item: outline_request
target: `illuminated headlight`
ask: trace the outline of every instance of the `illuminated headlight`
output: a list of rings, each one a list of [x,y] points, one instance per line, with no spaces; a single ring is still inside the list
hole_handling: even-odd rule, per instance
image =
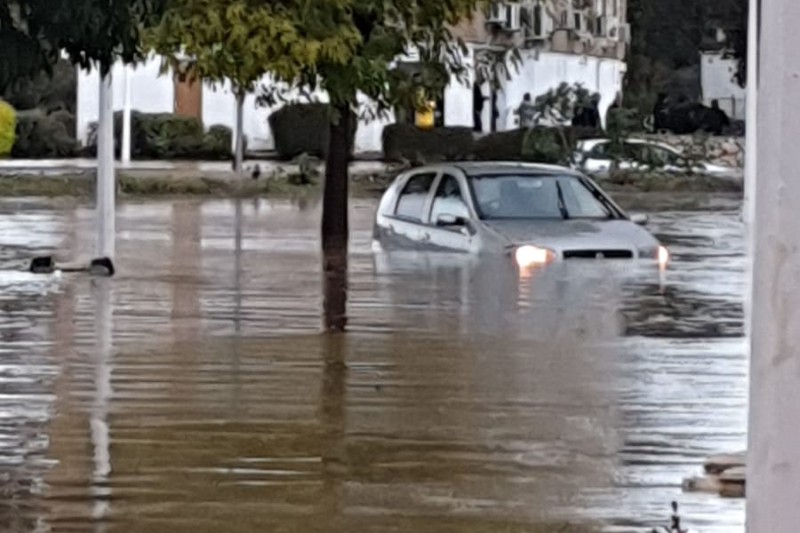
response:
[[[670,254],[668,249],[663,246],[659,246],[657,252],[657,260],[659,267],[663,269],[667,267],[670,261]]]
[[[543,265],[551,262],[556,258],[556,254],[552,250],[545,248],[529,245],[516,248],[515,257],[517,263],[520,268],[529,268],[534,266]]]

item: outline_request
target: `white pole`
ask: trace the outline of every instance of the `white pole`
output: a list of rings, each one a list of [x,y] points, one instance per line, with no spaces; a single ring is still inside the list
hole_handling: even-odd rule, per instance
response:
[[[800,525],[800,374],[800,259],[800,232],[797,228],[800,215],[800,172],[796,156],[800,135],[800,108],[797,104],[800,87],[800,4],[797,0],[761,0],[758,91],[759,101],[768,105],[758,105],[758,192],[755,196],[753,294],[750,388],[749,447],[747,479],[747,517],[749,533],[796,533]]]
[[[121,150],[121,161],[123,165],[129,165],[131,161],[131,111],[132,104],[131,81],[131,67],[127,65],[124,68],[124,93],[123,116]]]
[[[757,175],[757,106],[758,72],[758,39],[759,17],[759,0],[749,0],[749,11],[747,61],[746,118],[745,167],[743,219],[745,225],[748,277],[744,306],[745,314],[745,329],[748,336],[750,332],[750,318],[752,306],[753,229]]]
[[[97,258],[106,257],[113,260],[115,252],[115,177],[112,76],[110,72],[106,77],[100,76],[98,135],[98,152],[96,194],[96,205],[98,237],[97,244]]]

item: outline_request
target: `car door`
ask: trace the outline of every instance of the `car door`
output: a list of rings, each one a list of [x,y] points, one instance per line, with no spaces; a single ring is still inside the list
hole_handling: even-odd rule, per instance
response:
[[[418,248],[427,246],[431,238],[428,217],[433,186],[439,174],[439,171],[423,170],[410,175],[402,186],[392,214],[386,216],[389,220],[388,229],[389,235],[395,245],[405,247]]]
[[[457,176],[455,172],[444,171],[436,182],[430,210],[430,245],[435,248],[462,252],[470,250],[475,232],[475,220],[473,214],[473,210],[469,207],[466,180]]]

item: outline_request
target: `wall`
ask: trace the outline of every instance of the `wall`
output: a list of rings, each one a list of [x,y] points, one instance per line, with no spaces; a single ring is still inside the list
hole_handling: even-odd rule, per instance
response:
[[[501,111],[502,129],[512,129],[518,126],[514,112],[521,102],[525,93],[530,93],[534,99],[564,82],[571,84],[581,83],[588,90],[599,93],[601,97],[600,107],[601,115],[604,121],[606,112],[622,89],[622,79],[626,68],[625,63],[614,59],[548,52],[538,53],[530,51],[522,53],[522,62],[516,74],[505,84],[504,91],[506,105]]]
[[[511,69],[512,75],[498,95],[499,131],[517,127],[514,112],[526,92],[530,92],[534,98],[557,86],[563,81],[571,84],[580,83],[601,95],[601,113],[603,117],[620,90],[625,63],[614,59],[546,52],[523,51],[518,71]],[[132,108],[144,112],[173,112],[175,91],[171,74],[160,75],[161,60],[152,58],[132,71]],[[235,129],[235,99],[228,83],[214,85],[206,83],[203,90],[202,107],[203,121],[206,127],[221,124]],[[244,131],[251,150],[274,150],[274,140],[268,124],[268,117],[280,107],[260,107],[256,105],[256,96],[252,94],[246,98]],[[468,77],[463,84],[455,80],[445,89],[445,126],[473,127],[472,78]],[[98,98],[98,82],[97,72],[80,72],[78,83],[78,101],[77,124],[79,141],[86,143],[89,124],[97,120]],[[379,119],[372,118],[366,98],[362,97],[362,112],[356,139],[356,152],[381,152],[383,128],[395,120],[392,112]],[[123,68],[117,65],[114,69],[114,109],[121,110],[123,106]],[[466,66],[473,70],[475,52],[473,46],[463,59]],[[483,127],[488,131],[490,107],[487,103],[484,114]],[[310,96],[317,101],[326,101],[326,94],[319,92]],[[275,82],[266,76],[261,84],[268,87]],[[285,95],[289,100],[298,99],[299,94],[295,92]],[[483,91],[488,97],[488,88]]]
[[[736,60],[725,58],[719,53],[709,52],[701,55],[701,76],[702,98],[705,105],[710,105],[712,100],[717,99],[720,103],[720,107],[732,117],[738,120],[745,120],[746,111],[746,88],[742,88],[733,78],[736,71]]]
[[[157,58],[152,58],[146,62],[136,67],[131,76],[132,94],[132,109],[149,113],[171,113],[174,109],[175,88],[171,73],[160,75],[161,61]],[[202,105],[203,121],[206,127],[219,124],[235,129],[235,100],[228,82],[219,84],[204,83]],[[80,71],[78,78],[78,97],[76,118],[78,140],[83,143],[87,142],[89,125],[98,119],[98,104],[99,81],[97,71],[86,72]],[[273,150],[274,140],[268,124],[268,116],[281,106],[268,107],[256,106],[256,94],[249,94],[245,101],[244,132],[248,139],[250,150]],[[367,120],[366,104],[356,137],[356,151],[361,152],[381,151],[381,138],[383,127],[395,120],[391,113],[381,120]],[[124,70],[120,64],[113,69],[114,91],[114,110],[121,111],[124,103]],[[315,100],[326,101],[326,95],[320,92],[312,96]],[[299,94],[295,92],[285,95],[290,100],[299,98]],[[274,82],[266,76],[261,84],[268,86]]]
[[[137,66],[131,71],[132,108],[144,112],[172,112],[174,105],[174,85],[171,73],[160,75],[161,61],[154,56]],[[76,134],[79,141],[83,143],[87,141],[89,124],[98,120],[99,102],[99,76],[97,70],[88,71],[80,70],[77,79],[77,89]],[[124,100],[124,68],[120,63],[112,69],[114,110],[123,110]]]

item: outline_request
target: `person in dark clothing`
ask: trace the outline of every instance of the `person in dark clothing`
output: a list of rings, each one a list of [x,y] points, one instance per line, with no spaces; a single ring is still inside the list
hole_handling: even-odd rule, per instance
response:
[[[719,101],[715,99],[711,104],[711,108],[704,113],[703,124],[703,128],[705,131],[717,136],[722,135],[724,130],[729,127],[731,123],[729,117],[719,106]]]
[[[572,121],[572,126],[598,129],[600,125],[600,118],[599,103],[600,99],[599,95],[595,95],[588,104],[578,107]]]
[[[667,122],[666,118],[667,110],[667,94],[662,92],[658,94],[656,102],[653,109],[653,114],[654,124],[653,128],[656,133],[667,128]]]
[[[481,84],[475,83],[473,86],[473,112],[474,132],[483,132],[482,116],[483,114],[484,104],[487,99],[482,92]]]

